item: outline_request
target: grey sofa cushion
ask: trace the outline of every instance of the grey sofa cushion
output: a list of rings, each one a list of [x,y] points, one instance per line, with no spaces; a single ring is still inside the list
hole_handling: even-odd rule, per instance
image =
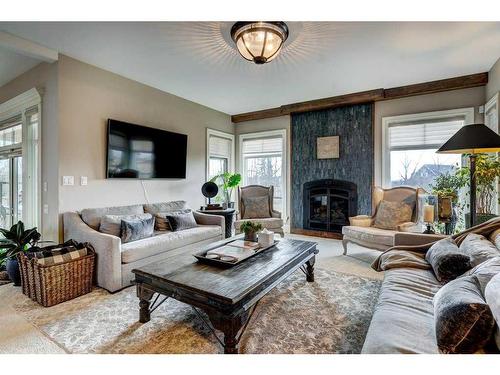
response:
[[[167,216],[173,213],[184,213],[191,212],[190,208],[185,210],[175,211],[159,212],[155,214],[155,230],[160,231],[171,231],[172,229],[169,222],[167,218]]]
[[[476,276],[480,287],[483,294],[484,294],[487,285],[492,278],[500,272],[500,256],[488,260],[478,265],[472,269],[466,272],[463,276],[467,276],[474,275]]]
[[[495,336],[496,342],[498,349],[500,349],[500,287],[500,272],[490,280],[486,287],[485,292],[485,299],[490,308],[495,319],[497,324],[497,328]]]
[[[196,227],[197,225],[196,221],[192,212],[188,211],[186,212],[172,212],[166,215],[166,218],[172,231],[180,231]]]
[[[214,238],[214,240],[220,239],[222,229],[220,226],[205,225],[177,232],[158,232],[152,237],[147,238],[132,242],[126,243],[121,246],[121,251],[122,263],[132,263],[139,260],[169,251],[198,242]]]
[[[399,225],[406,222],[410,222],[412,217],[413,211],[413,206],[404,202],[390,201],[382,200],[379,204],[374,219],[373,226],[380,229],[396,230]]]
[[[399,268],[386,271],[375,311],[363,346],[362,353],[380,354],[385,353],[438,353],[434,331],[434,313],[432,299],[441,286],[431,270],[425,270],[409,268]]]
[[[153,214],[157,214],[161,212],[166,212],[179,211],[189,209],[187,202],[183,200],[177,200],[179,201],[159,202],[160,203],[146,204],[144,206],[144,211]]]
[[[473,233],[469,233],[466,237],[461,244],[460,249],[470,256],[472,268],[483,262],[487,260],[495,257],[500,256],[500,252],[495,245],[482,235]]]
[[[106,215],[132,215],[143,214],[144,210],[142,205],[130,205],[128,206],[116,206],[103,208],[99,208],[83,209],[80,213],[82,219],[87,225],[96,230],[98,230],[101,222],[101,218]]]
[[[492,313],[481,292],[479,283],[476,275],[468,275],[451,281],[437,292],[434,301],[435,326],[437,343],[440,351],[443,353],[474,353],[483,348],[490,340],[494,331],[495,322]]]
[[[426,261],[431,265],[438,280],[443,282],[447,282],[454,279],[467,271],[471,268],[470,257],[461,250],[459,248],[451,238],[445,238],[433,244],[427,252],[425,258]]]
[[[145,238],[151,237],[153,235],[154,229],[155,218],[151,216],[147,218],[123,219],[121,221],[121,227],[120,236],[123,244],[124,243],[135,241]]]
[[[99,232],[108,234],[120,237],[121,231],[121,221],[123,220],[144,219],[148,219],[152,217],[152,215],[148,213],[141,213],[143,214],[125,215],[104,215],[101,219],[99,228]]]

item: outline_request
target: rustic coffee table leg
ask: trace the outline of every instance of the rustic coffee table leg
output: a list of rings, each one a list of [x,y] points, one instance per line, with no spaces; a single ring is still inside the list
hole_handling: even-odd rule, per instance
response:
[[[311,259],[306,262],[306,281],[310,282],[314,282],[314,271],[315,257],[314,255]]]
[[[139,304],[140,309],[139,312],[139,322],[145,323],[150,321],[150,306],[151,300],[155,292],[143,286],[143,284],[137,284],[137,297],[140,299]]]
[[[208,313],[210,321],[215,328],[220,331],[224,334],[224,354],[238,354],[239,350],[238,346],[241,335],[242,334],[238,335],[239,331],[245,324],[249,318],[249,313],[247,311],[237,316],[228,316],[218,313],[212,312]]]

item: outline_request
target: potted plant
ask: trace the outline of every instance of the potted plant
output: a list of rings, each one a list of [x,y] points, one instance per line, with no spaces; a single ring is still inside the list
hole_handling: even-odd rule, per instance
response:
[[[262,231],[262,226],[260,223],[256,223],[249,221],[244,221],[240,226],[240,231],[244,232],[245,236],[244,235],[244,240],[247,241],[257,242],[257,234],[261,229]]]
[[[458,218],[462,216],[460,214],[462,207],[458,199],[461,187],[464,186],[466,178],[456,173],[452,173],[446,172],[436,177],[433,184],[431,185],[432,193],[438,197],[439,206],[441,207],[443,201],[447,199],[451,199],[452,212],[448,222],[450,234],[454,232],[457,225]]]
[[[226,208],[234,208],[234,203],[231,199],[234,188],[235,188],[240,184],[241,180],[241,175],[237,173],[233,174],[226,172],[213,177],[210,181],[215,183],[219,182],[218,185],[223,191],[224,201]]]
[[[495,187],[497,179],[500,175],[500,162],[496,154],[476,154],[476,178],[477,188],[476,192],[477,200],[476,206],[477,224],[482,223],[496,216],[493,212],[494,210],[494,204],[498,203],[496,199],[496,189]],[[470,170],[469,165],[461,168],[457,171],[457,175],[462,179],[462,186],[468,187],[470,182],[469,178],[470,174]],[[470,214],[466,214],[466,223],[470,222],[469,218]]]
[[[15,286],[21,286],[21,280],[18,261],[17,258],[17,254],[21,252],[26,251],[33,246],[39,241],[41,236],[36,227],[31,229],[25,230],[23,222],[19,221],[18,223],[13,225],[10,229],[6,229],[0,228],[0,232],[5,238],[0,239],[0,263],[5,262],[7,272],[11,280]]]

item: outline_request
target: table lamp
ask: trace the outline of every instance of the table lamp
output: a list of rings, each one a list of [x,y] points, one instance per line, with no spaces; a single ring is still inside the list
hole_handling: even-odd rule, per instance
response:
[[[476,175],[475,171],[476,167],[476,154],[481,153],[488,153],[500,151],[500,136],[495,132],[483,124],[471,124],[463,127],[438,149],[436,153],[445,153],[470,154],[470,227],[476,225]]]

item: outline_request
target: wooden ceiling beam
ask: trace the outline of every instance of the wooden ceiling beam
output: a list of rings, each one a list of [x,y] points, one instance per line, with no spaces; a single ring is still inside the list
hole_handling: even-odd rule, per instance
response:
[[[483,86],[488,83],[488,72],[474,74],[434,81],[385,89],[384,92],[384,100],[388,100],[407,97],[441,92]]]
[[[350,105],[402,98],[419,95],[483,86],[488,83],[488,72],[480,73],[440,80],[386,89],[378,89],[314,100],[290,104],[279,107],[235,115],[231,116],[232,123],[236,123],[278,117],[291,114],[318,110]]]

